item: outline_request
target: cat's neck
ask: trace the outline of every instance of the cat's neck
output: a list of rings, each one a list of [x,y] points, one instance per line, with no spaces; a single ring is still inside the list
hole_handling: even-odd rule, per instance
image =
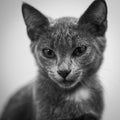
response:
[[[35,83],[35,100],[34,100],[36,107],[36,112],[38,119],[44,110],[44,112],[48,111],[52,111],[50,113],[51,118],[53,114],[53,112],[55,112],[54,114],[58,114],[56,113],[57,111],[55,110],[59,110],[60,106],[65,107],[67,104],[68,108],[71,106],[71,103],[73,107],[72,106],[73,110],[75,106],[79,104],[81,104],[82,101],[87,101],[92,100],[92,96],[95,95],[95,96],[98,95],[99,97],[99,94],[95,94],[98,92],[94,92],[99,90],[100,89],[96,87],[98,86],[99,87],[99,83],[97,86],[96,81],[97,81],[95,75],[94,75],[90,77],[85,79],[89,79],[83,84],[79,83],[74,89],[68,90],[60,88],[58,85],[51,80],[43,76],[38,76],[38,78]],[[78,114],[76,110],[76,116]],[[74,106],[72,103],[75,103]],[[80,110],[76,109],[77,110],[79,111]],[[68,115],[69,117],[69,112]],[[92,89],[93,88],[95,89]]]
[[[38,76],[38,80],[36,82],[36,91],[41,97],[49,99],[52,99],[52,101],[56,101],[58,102],[60,100],[65,98],[70,95],[75,95],[73,94],[79,93],[80,89],[82,91],[82,95],[84,92],[86,97],[88,93],[86,92],[90,90],[87,89],[95,86],[93,85],[96,84],[96,75],[94,75],[88,78],[86,77],[85,79],[87,80],[82,80],[85,82],[82,82],[78,83],[75,87],[70,89],[66,89],[60,88],[58,84],[54,82],[50,79],[46,77],[42,76]]]

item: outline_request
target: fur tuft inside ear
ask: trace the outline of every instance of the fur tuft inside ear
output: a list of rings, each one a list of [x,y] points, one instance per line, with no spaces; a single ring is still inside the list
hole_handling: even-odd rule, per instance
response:
[[[89,27],[89,32],[90,32],[95,35],[102,36],[104,35],[107,28],[107,6],[105,0],[95,0],[88,8],[79,20],[78,25],[79,23],[79,26],[83,25],[87,26],[88,29]],[[93,29],[90,29],[91,28]]]
[[[35,37],[36,32],[40,31],[44,31],[44,30],[49,24],[49,22],[47,18],[40,12],[33,7],[27,4],[28,3],[23,3],[22,6],[22,12],[25,23],[27,27],[27,29],[28,35],[32,41],[34,41],[36,37],[36,35]]]

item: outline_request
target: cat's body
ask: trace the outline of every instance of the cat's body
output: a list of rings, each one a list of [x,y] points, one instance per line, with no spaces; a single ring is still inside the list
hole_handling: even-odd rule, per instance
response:
[[[96,88],[100,86],[98,85],[94,85],[96,83],[91,84],[93,85],[95,86],[86,87],[82,87],[70,92],[65,92],[59,89],[55,88],[48,88],[48,82],[45,87],[45,89],[39,88],[41,89],[39,92],[39,97],[37,94],[38,100],[39,101],[35,100],[35,99],[33,95],[34,93],[33,88],[34,90],[34,86],[33,83],[31,83],[23,88],[18,92],[12,98],[9,102],[3,115],[3,118],[0,120],[35,120],[35,108],[39,109],[38,110],[38,116],[40,119],[41,120],[73,120],[79,118],[85,114],[91,114],[95,116],[95,118],[89,119],[87,120],[98,120],[97,117],[101,118],[101,114],[103,109],[103,104],[102,93],[101,88]],[[79,92],[78,96],[74,96],[73,94],[77,92]],[[80,120],[85,120],[83,119],[77,119]],[[36,106],[36,107],[34,106],[35,104]]]
[[[32,42],[31,47],[32,52],[35,57],[37,64],[39,68],[38,76],[34,82],[24,87],[11,98],[6,106],[4,111],[0,120],[99,120],[101,119],[104,106],[102,88],[100,84],[96,74],[102,62],[103,58],[103,53],[105,46],[106,40],[104,36],[107,26],[107,19],[106,21],[107,11],[106,4],[104,0],[95,0],[92,4],[80,19],[72,18],[68,17],[55,20],[49,20],[42,14],[29,5],[25,4],[24,3],[22,7],[24,19],[27,26],[28,34]]]

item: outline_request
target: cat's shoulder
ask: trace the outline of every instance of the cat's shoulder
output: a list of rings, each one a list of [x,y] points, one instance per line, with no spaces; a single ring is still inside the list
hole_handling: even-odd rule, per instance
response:
[[[21,88],[14,94],[12,96],[9,100],[3,111],[2,115],[2,119],[1,117],[0,120],[22,120],[20,119],[25,120],[31,120],[33,115],[33,111],[31,110],[33,110],[32,105],[33,107],[32,102],[32,84],[29,84]]]

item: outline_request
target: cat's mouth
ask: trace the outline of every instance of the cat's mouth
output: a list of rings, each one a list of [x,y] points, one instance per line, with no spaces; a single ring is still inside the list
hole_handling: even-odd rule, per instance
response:
[[[64,80],[60,82],[60,84],[67,87],[68,86],[72,86],[70,85],[74,84],[75,81],[71,80],[69,81],[65,79]]]
[[[49,76],[60,88],[67,89],[74,88],[79,82],[80,84],[80,82],[82,78],[82,72],[83,71],[79,72],[73,75],[69,76],[64,79],[60,77],[56,76],[58,77],[55,77],[54,74],[50,74],[49,72]]]
[[[68,89],[75,87],[79,81],[77,80],[67,80],[65,79],[61,81],[60,80],[58,84],[61,88]]]
[[[63,79],[60,81],[58,83],[61,88],[69,89],[75,87],[81,80],[82,76],[82,72],[78,72],[78,74],[74,75],[74,77],[72,77],[72,76],[67,78],[68,79]]]

